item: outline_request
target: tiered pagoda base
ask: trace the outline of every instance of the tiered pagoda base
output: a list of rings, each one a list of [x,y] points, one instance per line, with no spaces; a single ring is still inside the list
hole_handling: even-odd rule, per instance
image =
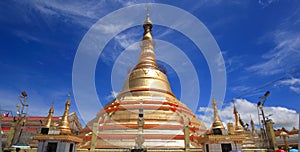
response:
[[[161,99],[145,98],[130,96],[132,97],[126,97],[122,99],[117,99],[110,103],[102,110],[98,114],[98,122],[97,140],[95,144],[95,149],[116,148],[121,148],[119,147],[130,149],[136,145],[136,138],[139,131],[138,126],[139,108],[142,108],[144,113],[144,121],[142,134],[145,141],[142,145],[148,148],[183,149],[185,146],[184,121],[188,122],[189,131],[190,147],[200,149],[203,147],[198,142],[201,134],[206,131],[206,128],[186,106],[174,98],[173,99],[167,98]],[[92,136],[86,135],[89,132],[93,130],[86,128],[84,133],[86,136],[83,137],[84,141],[81,145],[82,148],[90,148]],[[88,126],[91,128],[96,121],[89,122]],[[142,100],[142,105],[140,105],[140,100]]]

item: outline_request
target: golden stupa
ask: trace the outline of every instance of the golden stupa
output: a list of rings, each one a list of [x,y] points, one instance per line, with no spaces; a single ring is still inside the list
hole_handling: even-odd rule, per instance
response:
[[[148,13],[143,25],[144,31],[141,46],[141,50],[138,63],[135,67],[128,75],[123,86],[123,90],[118,94],[116,98],[109,103],[97,114],[96,118],[89,122],[86,127],[80,134],[85,141],[78,147],[83,148],[97,149],[118,148],[138,148],[181,149],[201,149],[202,145],[199,143],[199,139],[206,130],[205,126],[193,113],[187,106],[179,101],[172,92],[169,82],[165,73],[160,70],[156,62],[156,57],[154,50],[153,40],[151,31],[153,26]]]
[[[240,117],[237,110],[235,105],[234,104],[234,109],[233,113],[235,117],[234,132],[236,134],[244,133],[244,128],[241,123],[240,121]]]
[[[220,129],[221,132],[222,130],[221,135],[222,133],[225,129],[225,128],[222,122],[218,113],[217,103],[215,99],[213,99],[212,104],[213,104],[214,114],[214,120],[212,124],[211,130],[212,132],[217,129]]]

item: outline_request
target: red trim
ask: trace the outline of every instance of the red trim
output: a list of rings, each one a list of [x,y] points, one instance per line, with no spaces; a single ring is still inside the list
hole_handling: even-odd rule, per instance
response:
[[[36,131],[38,129],[36,128],[24,128],[24,130],[31,131]]]
[[[2,131],[9,131],[10,129],[11,128],[6,128],[2,127]]]
[[[142,109],[146,109],[171,110],[174,112],[176,111],[185,113],[192,116],[192,117],[196,117],[191,110],[186,107],[180,105],[175,103],[170,102],[152,101],[143,101]],[[138,104],[141,102],[137,101],[124,101],[126,102],[117,103],[113,103],[107,106],[97,114],[99,116],[105,113],[115,112],[115,111],[127,109],[138,109],[142,107],[139,105],[132,105],[130,104]],[[146,104],[158,104],[154,106],[149,106]],[[131,105],[131,106],[127,106],[129,105]],[[169,106],[166,106],[167,105]]]
[[[171,129],[169,130],[183,129],[183,126],[177,125],[165,125],[149,124],[144,124],[143,129]],[[127,128],[137,129],[138,127],[138,125],[136,124],[126,124],[122,125],[114,125],[102,126],[98,126],[99,130],[114,129],[129,129]]]
[[[184,135],[162,135],[162,134],[160,135],[146,134],[142,136],[146,139],[167,139],[182,140],[184,139]],[[98,139],[135,139],[137,135],[115,135],[111,134],[109,135],[107,134],[105,135],[106,134],[98,136]],[[197,141],[203,137],[197,136],[192,136],[194,135],[190,136],[190,140]],[[84,136],[83,139],[87,141],[90,140],[91,140],[92,136],[90,135],[86,136]]]
[[[28,116],[27,115],[26,120],[30,121],[37,120],[35,121],[43,120],[47,119],[47,117],[39,116]],[[13,121],[14,116],[9,116],[7,117],[3,117],[3,121]],[[58,115],[57,117],[52,117],[52,120],[59,120],[59,119]],[[19,118],[20,117],[16,116],[15,119]]]
[[[182,140],[184,139],[184,135],[162,135],[164,134],[156,135],[150,134],[146,134],[142,136],[146,139],[167,139]],[[101,134],[103,135],[99,135],[98,138],[103,139],[134,139],[138,136],[136,135],[127,135],[121,134],[123,135],[118,134],[114,135],[115,134]],[[93,137],[91,136],[85,136],[84,139],[89,139],[89,140]]]
[[[126,93],[131,92],[146,91],[153,91],[165,93],[170,95],[174,97],[176,96],[172,93],[171,92],[160,89],[150,88],[134,88],[136,89],[127,90],[122,92],[118,94],[118,97]]]

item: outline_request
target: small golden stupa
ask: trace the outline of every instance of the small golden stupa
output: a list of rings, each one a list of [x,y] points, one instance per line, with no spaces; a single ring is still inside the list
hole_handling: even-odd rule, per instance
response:
[[[51,108],[49,110],[48,117],[47,115],[47,120],[44,127],[46,128],[50,128],[51,126],[52,118],[54,111],[54,105],[52,104]]]
[[[119,93],[115,99],[109,103],[97,114],[96,118],[89,122],[86,128],[80,133],[83,137],[84,141],[79,147],[84,148],[98,149],[115,148],[153,148],[168,149],[172,148],[179,149],[197,148],[201,150],[202,146],[199,142],[199,139],[206,130],[205,126],[186,105],[179,101],[172,92],[169,82],[165,73],[160,70],[156,62],[156,56],[154,52],[154,48],[152,34],[152,23],[148,13],[143,25],[144,31],[141,46],[141,50],[138,63],[135,67],[128,75],[123,86],[123,90]],[[91,130],[96,123],[95,135],[92,141],[93,130]]]
[[[214,119],[211,129],[212,133],[214,130],[218,130],[223,132],[225,129],[225,128],[221,120],[218,112],[217,103],[215,99],[213,99],[212,104],[213,104],[214,114]]]
[[[65,104],[65,108],[64,113],[62,117],[61,123],[59,125],[57,129],[55,127],[51,128],[52,116],[54,112],[54,108],[52,104],[52,106],[49,110],[49,112],[46,123],[42,129],[40,134],[36,134],[34,137],[35,140],[38,140],[38,147],[37,152],[52,151],[64,151],[75,152],[77,149],[76,145],[81,142],[82,142],[82,139],[71,133],[70,125],[68,119],[71,100],[70,102],[70,94]]]
[[[239,134],[244,133],[244,128],[241,123],[240,120],[240,118],[237,110],[235,104],[234,105],[234,112],[233,113],[235,117],[234,132],[235,134]]]
[[[70,123],[69,125],[68,117],[70,106],[70,98],[69,96],[65,104],[65,109],[64,113],[62,117],[62,120],[59,126],[58,127],[59,131],[60,129],[60,134],[67,135],[71,134]]]

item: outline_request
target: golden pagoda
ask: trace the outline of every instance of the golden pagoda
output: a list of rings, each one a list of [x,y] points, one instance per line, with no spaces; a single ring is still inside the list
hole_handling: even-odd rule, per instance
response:
[[[49,108],[49,113],[47,117],[47,120],[45,124],[45,128],[50,128],[51,127],[52,117],[54,112],[54,108],[53,103],[50,109]]]
[[[214,114],[214,119],[211,129],[211,131],[215,133],[219,131],[220,133],[218,134],[222,134],[222,133],[225,129],[225,128],[222,122],[218,113],[217,103],[215,99],[213,99],[212,104],[213,104]]]
[[[243,151],[254,151],[254,150],[259,148],[257,143],[261,142],[258,139],[255,129],[254,122],[252,118],[252,116],[250,121],[251,127],[251,132],[250,134],[250,130],[247,130],[245,131],[246,137],[242,144],[242,147]]]
[[[244,133],[244,128],[241,124],[239,115],[235,105],[234,103],[234,109],[233,113],[235,117],[234,132],[236,134]]]
[[[197,152],[203,147],[199,142],[200,137],[206,130],[205,126],[186,105],[179,101],[172,92],[169,82],[165,73],[160,70],[156,62],[156,56],[154,52],[154,48],[152,34],[152,24],[148,11],[146,19],[143,24],[144,31],[141,46],[141,50],[138,63],[135,67],[128,75],[123,86],[123,90],[118,94],[116,98],[109,103],[97,114],[96,118],[89,122],[86,128],[81,132],[84,142],[78,147],[104,150],[110,148],[134,148],[139,149],[143,148],[174,149],[196,149]]]
[[[46,128],[42,128],[41,133],[34,136],[34,139],[38,141],[38,145],[37,152],[52,151],[64,151],[75,152],[77,151],[77,147],[76,145],[81,142],[82,142],[82,139],[73,134],[72,134],[68,119],[69,115],[70,103],[71,103],[70,98],[70,94],[65,104],[65,108],[64,113],[62,117],[62,119],[57,129],[55,128],[50,128],[51,121],[52,119],[52,115],[54,111],[53,106],[50,108],[45,127]]]
[[[257,137],[258,136],[255,129],[255,125],[253,120],[251,116],[250,125],[251,123],[251,133],[252,137]]]
[[[71,134],[71,132],[70,125],[68,120],[68,116],[70,105],[70,96],[69,96],[65,104],[65,108],[64,113],[62,117],[62,120],[59,126],[58,127],[59,131],[60,129],[60,134],[67,134],[65,135]]]

